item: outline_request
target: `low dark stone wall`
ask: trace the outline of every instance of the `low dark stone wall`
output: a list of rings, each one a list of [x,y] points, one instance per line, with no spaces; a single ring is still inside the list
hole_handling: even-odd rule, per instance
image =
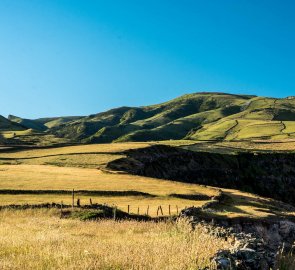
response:
[[[229,270],[263,270],[276,269],[277,259],[278,252],[282,251],[289,252],[293,250],[293,246],[295,239],[295,223],[286,219],[268,220],[259,220],[243,218],[231,219],[224,218],[215,219],[202,217],[202,208],[193,207],[181,210],[180,217],[189,219],[193,227],[201,223],[206,233],[211,234],[229,241],[232,247],[227,250],[220,250],[212,259],[218,269]]]

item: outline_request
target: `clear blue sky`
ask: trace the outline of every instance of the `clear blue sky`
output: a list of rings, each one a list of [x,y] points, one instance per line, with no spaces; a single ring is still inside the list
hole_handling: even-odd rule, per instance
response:
[[[282,97],[295,94],[295,1],[289,0],[158,0],[0,0],[0,114],[4,115],[13,114],[29,118],[65,115],[87,115],[123,105],[135,106],[159,103],[186,93],[202,91],[220,91],[232,93],[246,93],[267,96]]]

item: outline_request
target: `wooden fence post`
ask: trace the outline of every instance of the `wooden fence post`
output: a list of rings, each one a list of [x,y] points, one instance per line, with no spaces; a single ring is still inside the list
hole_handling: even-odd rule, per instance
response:
[[[149,214],[149,206],[148,204],[146,215],[148,216]]]
[[[163,212],[161,204],[159,207],[160,207],[161,213],[163,217]]]
[[[80,207],[81,206],[80,202],[80,198],[78,198],[77,201],[77,207]]]
[[[73,188],[72,193],[72,209],[74,209],[74,196],[75,196],[74,192],[75,192]]]
[[[62,218],[63,214],[63,201],[61,201],[60,214],[60,218]]]
[[[90,197],[90,205],[92,205],[92,199]]]
[[[117,209],[116,205],[113,209],[113,219],[116,220],[116,215]]]
[[[138,208],[137,215],[139,215],[139,206]]]
[[[158,217],[159,207],[158,205],[157,211],[157,215]]]
[[[128,214],[130,214],[130,205],[128,205],[128,209],[127,210]]]
[[[169,216],[171,216],[171,206],[170,205],[168,206]]]

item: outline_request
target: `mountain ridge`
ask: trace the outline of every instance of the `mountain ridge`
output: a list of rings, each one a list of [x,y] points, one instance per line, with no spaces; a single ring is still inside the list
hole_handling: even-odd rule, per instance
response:
[[[281,98],[261,97],[254,95],[231,94],[220,92],[197,92],[183,95],[168,101],[153,105],[136,107],[128,106],[123,106],[87,116],[62,117],[44,118],[33,120],[12,116],[8,119],[13,123],[57,137],[81,143],[104,143],[134,141],[151,141],[187,139],[192,140],[218,140],[269,139],[276,139],[295,138],[295,99],[291,97]]]

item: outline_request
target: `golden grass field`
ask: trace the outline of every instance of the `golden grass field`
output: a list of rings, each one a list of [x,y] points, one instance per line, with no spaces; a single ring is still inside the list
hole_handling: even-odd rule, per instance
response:
[[[206,266],[215,269],[211,262],[211,258],[217,251],[231,246],[231,240],[226,241],[208,234],[200,224],[193,232],[185,219],[176,223],[168,222],[151,222],[102,220],[98,221],[84,221],[68,218],[60,218],[59,210],[55,209],[44,210],[0,210],[0,269],[168,269],[200,269]],[[15,151],[9,151],[5,148],[0,149],[0,190],[67,190],[112,191],[137,191],[148,195],[130,196],[117,196],[79,195],[82,204],[88,204],[91,197],[93,203],[104,203],[115,206],[126,212],[129,204],[131,213],[145,214],[149,205],[149,215],[153,217],[157,216],[157,208],[160,204],[166,217],[170,206],[172,215],[177,214],[177,206],[179,211],[188,206],[202,206],[207,200],[190,200],[168,196],[172,194],[202,194],[210,197],[219,194],[219,190],[213,187],[162,180],[116,172],[105,171],[106,162],[125,156],[124,151],[132,148],[145,147],[151,144],[143,143],[119,143],[115,144],[91,145]],[[231,218],[238,217],[265,218],[282,214],[291,215],[295,213],[281,212],[274,210],[272,200],[236,190],[224,189],[222,191],[232,199],[232,203],[217,209],[212,214]],[[71,204],[71,194],[0,194],[0,205],[53,202]],[[172,143],[176,145],[187,145],[191,142],[183,141]]]
[[[185,220],[177,223],[163,222],[158,223],[150,222],[102,220],[98,222],[86,222],[70,219],[60,219],[57,212],[53,210],[33,210],[11,211],[0,211],[1,224],[0,229],[0,269],[131,269],[176,269],[198,269],[208,266],[212,269],[216,269],[210,262],[210,258],[220,249],[229,247],[231,242],[222,240],[208,234],[199,225],[194,232]]]
[[[138,207],[141,214],[145,214],[148,206],[150,216],[155,216],[157,211],[158,206],[162,205],[164,215],[168,214],[168,208],[170,204],[171,214],[175,214],[183,208],[194,205],[199,207],[207,201],[195,201],[170,197],[168,195],[173,193],[182,194],[201,194],[212,196],[218,194],[217,190],[196,185],[187,184],[124,174],[106,172],[98,168],[104,168],[107,162],[124,156],[122,152],[128,149],[148,146],[150,144],[142,143],[125,143],[121,144],[90,145],[80,146],[71,146],[58,148],[23,150],[25,151],[1,153],[0,158],[0,167],[0,189],[33,190],[73,190],[122,191],[137,191],[147,193],[155,197],[133,196],[79,196],[81,203],[88,204],[90,197],[94,203],[106,203],[110,205],[114,205],[126,212],[129,204],[132,213],[138,213]],[[0,205],[51,202],[71,204],[71,195],[41,194],[43,195],[1,195],[0,200]]]
[[[148,206],[150,210],[149,214],[154,217],[159,205],[163,207],[164,215],[168,214],[169,204],[171,209],[171,214],[175,214],[182,209],[188,206],[202,206],[207,200],[198,201],[178,198],[169,196],[171,194],[202,194],[211,197],[218,194],[218,189],[211,187],[170,181],[107,171],[104,169],[107,162],[124,156],[124,151],[132,148],[147,147],[149,143],[117,143],[115,144],[103,144],[40,149],[28,149],[14,152],[6,151],[0,152],[0,185],[0,189],[25,190],[70,190],[123,191],[134,191],[143,192],[153,196],[84,196],[79,196],[82,204],[88,204],[90,197],[94,203],[104,203],[117,206],[121,210],[126,211],[129,204],[132,213],[137,213],[139,208],[140,214],[145,214]],[[231,217],[245,216],[254,217],[266,217],[276,215],[276,212],[272,210],[272,200],[262,198],[248,193],[232,190],[224,190],[233,200],[233,204],[217,210],[216,214]],[[0,205],[15,204],[53,202],[71,204],[71,195],[44,194],[22,195],[2,195],[0,199]],[[181,141],[177,143],[184,146],[188,141]]]
[[[45,165],[0,165],[0,189],[14,189],[19,190],[23,189],[32,190],[87,190],[110,191],[137,191],[147,193],[156,197],[120,196],[79,196],[82,204],[89,204],[90,197],[94,203],[106,203],[111,205],[115,204],[123,211],[127,210],[129,204],[132,212],[137,212],[140,206],[140,213],[145,213],[148,206],[150,207],[150,215],[154,216],[159,205],[163,206],[164,213],[168,211],[168,205],[171,205],[171,210],[172,214],[176,214],[177,210],[176,206],[180,209],[193,205],[200,206],[207,201],[196,201],[180,199],[167,196],[172,193],[183,194],[195,194],[195,193],[213,196],[218,193],[216,189],[195,185],[136,176],[125,174],[116,174],[106,173],[100,170],[84,168],[57,167]],[[0,200],[0,205],[10,204],[51,202],[71,204],[71,195],[59,195],[53,194],[45,195],[1,195]]]

